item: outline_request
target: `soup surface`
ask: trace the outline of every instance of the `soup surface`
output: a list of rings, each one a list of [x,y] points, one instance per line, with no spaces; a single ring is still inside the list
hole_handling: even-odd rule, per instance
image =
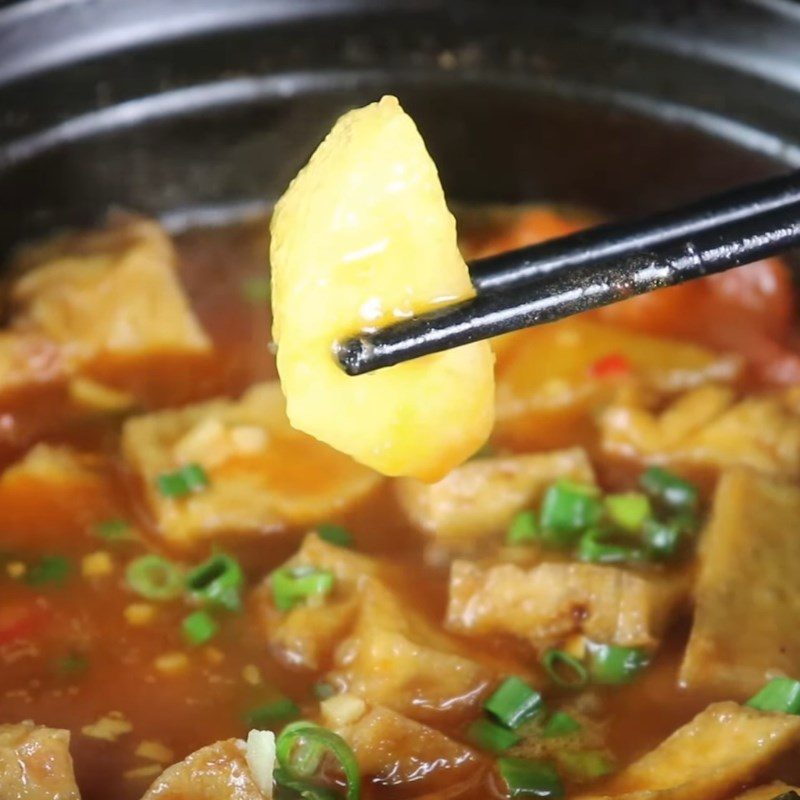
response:
[[[797,699],[741,706],[775,676],[800,677],[800,543],[800,366],[791,275],[780,261],[765,262],[496,341],[497,421],[488,447],[437,484],[385,478],[287,426],[270,344],[267,219],[170,237],[153,222],[122,215],[94,233],[69,234],[20,252],[6,288],[6,323],[0,347],[0,724],[0,797],[76,798],[61,728],[68,731],[76,783],[83,799],[250,797],[248,779],[230,777],[242,750],[218,745],[213,769],[191,761],[160,778],[166,767],[211,744],[306,718],[339,732],[356,756],[366,798],[550,796],[652,798],[680,786],[682,798],[735,798],[752,786],[800,780],[796,764],[800,732]],[[588,214],[538,207],[462,212],[459,222],[464,255],[471,258],[565,233],[590,222]],[[36,765],[23,767],[26,738],[40,736],[48,764],[40,793],[26,794]],[[321,782],[344,791],[335,759],[320,770]],[[772,798],[786,789],[776,784],[755,797]],[[520,762],[540,771],[519,777]]]

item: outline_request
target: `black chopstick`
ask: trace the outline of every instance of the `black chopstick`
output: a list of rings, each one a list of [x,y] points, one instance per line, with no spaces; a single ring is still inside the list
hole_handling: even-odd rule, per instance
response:
[[[788,202],[784,201],[745,218],[736,217],[699,228],[696,233],[667,240],[640,252],[626,253],[618,258],[598,261],[590,257],[537,275],[505,291],[480,291],[476,297],[375,331],[362,333],[337,345],[336,354],[344,370],[351,375],[358,375],[415,358],[530,326],[552,321],[649,291],[722,271],[784,251],[800,242],[800,202]],[[512,254],[507,254],[506,266],[510,267]]]
[[[474,261],[470,266],[471,277],[477,291],[504,290],[578,263],[596,263],[651,249],[681,237],[688,237],[726,223],[745,219],[769,210],[800,202],[800,170],[724,192],[678,208],[636,220],[605,224],[542,243]]]

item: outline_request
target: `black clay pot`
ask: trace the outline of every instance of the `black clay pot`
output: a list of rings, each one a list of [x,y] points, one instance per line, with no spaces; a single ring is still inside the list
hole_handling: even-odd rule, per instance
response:
[[[405,0],[29,0],[0,7],[0,256],[18,242],[62,225],[90,223],[114,205],[159,215],[176,224],[204,215],[220,216],[274,199],[341,111],[388,93],[396,93],[417,121],[440,168],[449,196],[461,200],[517,201],[544,198],[591,206],[612,215],[647,211],[800,163],[800,5],[774,0],[727,2],[662,2]]]

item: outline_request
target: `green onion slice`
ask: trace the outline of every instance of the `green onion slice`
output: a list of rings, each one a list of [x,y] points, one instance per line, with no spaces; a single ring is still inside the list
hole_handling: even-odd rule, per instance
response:
[[[505,757],[498,759],[497,764],[498,770],[507,787],[508,798],[523,797],[552,798],[556,800],[564,796],[564,788],[558,774],[552,765],[546,762],[519,758]]]
[[[542,695],[516,676],[511,676],[504,681],[484,704],[484,709],[492,715],[501,723],[511,729],[515,729],[545,710]]]
[[[307,721],[297,721],[286,726],[276,739],[276,754],[280,768],[286,779],[293,780],[305,778],[305,774],[298,776],[294,765],[304,749],[310,747],[314,748],[321,747],[328,751],[339,763],[343,772],[347,786],[346,795],[347,800],[359,800],[361,789],[361,778],[356,758],[352,750],[342,737],[331,731]]]
[[[506,536],[506,543],[510,545],[515,545],[526,544],[537,541],[540,537],[539,525],[535,512],[528,510],[519,512],[515,515],[510,524]]]
[[[282,697],[252,708],[243,716],[248,726],[259,729],[270,727],[277,723],[299,715],[300,711],[299,707],[288,697]]]
[[[618,685],[631,682],[650,662],[650,655],[643,648],[638,648],[587,642],[586,644],[588,656],[589,676],[593,683],[612,685]]]
[[[159,601],[168,601],[179,597],[183,591],[183,579],[180,569],[170,561],[153,553],[135,559],[128,564],[125,575],[128,586],[135,592],[148,600]]]
[[[275,570],[270,577],[270,583],[276,607],[282,611],[288,611],[296,605],[310,598],[317,597],[324,597],[332,591],[334,584],[334,576],[332,572],[307,566],[285,567]]]
[[[766,712],[778,712],[788,714],[800,714],[800,681],[787,678],[773,678],[747,702],[748,706]]]
[[[563,650],[555,649],[550,649],[543,654],[541,662],[545,670],[553,682],[562,687],[572,689],[579,689],[587,685],[589,675],[587,669],[579,660]]]
[[[561,480],[548,488],[543,498],[540,519],[542,531],[542,538],[545,543],[555,547],[571,547],[583,531],[599,522],[602,515],[602,504],[598,487]]]
[[[93,527],[93,533],[97,536],[108,541],[119,541],[132,539],[131,525],[126,520],[119,518],[113,518],[98,522]]]
[[[646,521],[643,530],[643,537],[647,553],[651,559],[658,561],[665,561],[671,559],[678,553],[683,537],[683,529],[680,523],[674,520],[664,521],[653,519]]]
[[[279,767],[274,770],[273,774],[275,782],[281,787],[287,789],[295,793],[305,800],[339,800],[338,793],[330,789],[315,784],[307,780],[293,777],[285,770]]]
[[[350,547],[355,543],[352,534],[343,526],[335,524],[326,523],[317,526],[316,531],[320,538],[329,543],[342,547]]]
[[[650,497],[676,510],[695,510],[698,504],[699,496],[699,491],[696,485],[660,467],[649,467],[640,477],[640,486]]]
[[[545,738],[556,738],[569,735],[581,730],[581,724],[570,715],[562,711],[556,711],[545,724],[542,730],[542,736]]]
[[[51,584],[59,586],[63,585],[69,575],[71,569],[69,560],[65,556],[51,555],[42,558],[28,569],[25,575],[25,581],[29,586],[39,587]]]
[[[321,701],[329,698],[333,696],[337,693],[335,687],[329,683],[322,681],[320,681],[314,684],[313,689],[314,696]]]
[[[203,603],[233,611],[238,611],[242,608],[241,595],[241,589],[244,583],[244,574],[237,560],[224,553],[218,553],[190,571],[186,577],[186,586],[192,597]]]
[[[580,560],[588,563],[611,564],[626,564],[642,562],[645,558],[645,553],[641,548],[625,543],[615,543],[613,533],[600,528],[592,528],[582,535],[578,546],[577,555]]]
[[[647,495],[639,492],[631,492],[605,496],[604,504],[607,515],[611,522],[626,532],[635,533],[639,531],[645,522],[652,514],[650,501]]]
[[[556,756],[560,767],[567,772],[572,779],[581,782],[586,782],[606,776],[614,772],[616,768],[615,762],[603,752],[595,751],[563,751]]]
[[[193,463],[184,466],[173,472],[160,474],[156,479],[156,485],[159,491],[164,497],[179,498],[201,491],[208,486],[210,482],[208,476],[203,467],[198,464]]]
[[[201,645],[211,640],[217,633],[219,629],[218,623],[206,611],[197,611],[185,617],[182,623],[182,631],[185,639],[192,645]]]
[[[512,730],[497,724],[486,718],[480,718],[469,725],[466,732],[467,738],[479,748],[497,754],[501,753],[520,742],[522,738]]]
[[[56,672],[60,675],[65,677],[81,675],[87,671],[89,666],[88,658],[83,654],[74,651],[56,660],[54,666]]]

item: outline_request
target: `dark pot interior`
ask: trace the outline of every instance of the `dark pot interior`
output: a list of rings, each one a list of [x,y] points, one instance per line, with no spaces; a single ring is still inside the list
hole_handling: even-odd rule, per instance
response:
[[[225,214],[276,198],[340,111],[390,92],[396,94],[418,121],[451,197],[469,201],[512,201],[545,198],[591,206],[612,215],[642,212],[800,163],[800,57],[794,44],[800,33],[800,16],[794,6],[777,3],[481,2],[399,2],[232,0],[223,5],[205,0],[136,0],[68,0],[59,4],[21,3],[0,10],[0,253],[20,241],[64,224],[83,224],[99,218],[111,206],[121,206],[183,223],[202,214]]]

